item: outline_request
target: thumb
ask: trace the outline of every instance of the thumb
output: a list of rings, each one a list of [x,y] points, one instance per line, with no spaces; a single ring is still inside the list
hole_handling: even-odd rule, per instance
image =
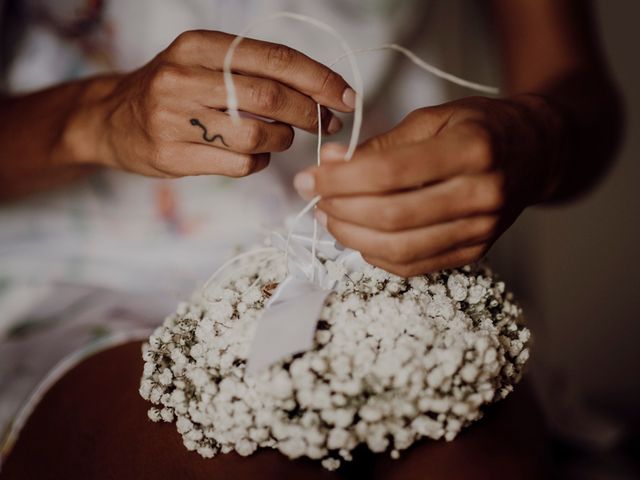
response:
[[[446,124],[451,111],[443,106],[437,106],[417,109],[408,114],[403,120],[390,130],[370,138],[359,145],[356,150],[353,159],[357,160],[358,156],[402,147],[421,142],[436,135]],[[348,147],[337,143],[326,143],[321,150],[321,162],[332,162],[343,161]]]
[[[361,144],[356,151],[359,153],[365,153],[378,152],[402,147],[421,142],[434,136],[439,132],[446,123],[450,115],[450,109],[439,106],[421,108],[413,111],[404,117],[404,119],[391,129],[383,133],[370,138]]]
[[[360,156],[380,151],[396,148],[410,142],[406,141],[406,136],[403,131],[407,129],[402,122],[395,127],[381,134],[372,137],[362,143],[356,148],[353,158],[355,162]],[[348,148],[346,145],[331,142],[323,145],[321,149],[321,163],[332,163],[344,161]]]

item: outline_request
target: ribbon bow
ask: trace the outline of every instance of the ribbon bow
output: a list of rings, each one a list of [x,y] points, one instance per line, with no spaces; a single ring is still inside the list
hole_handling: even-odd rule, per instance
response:
[[[301,233],[292,233],[288,240],[276,231],[271,236],[273,246],[282,251],[287,259],[288,274],[278,286],[269,300],[261,316],[251,345],[246,368],[247,373],[252,374],[258,373],[286,357],[312,348],[318,319],[326,298],[338,282],[350,273],[361,270],[367,265],[359,252],[344,247],[322,228],[314,243],[313,226],[308,217],[300,220]]]

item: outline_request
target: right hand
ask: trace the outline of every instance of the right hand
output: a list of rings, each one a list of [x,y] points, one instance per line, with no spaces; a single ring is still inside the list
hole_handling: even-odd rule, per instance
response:
[[[270,122],[253,117],[241,119],[241,124],[236,126],[225,112],[227,99],[222,70],[223,60],[234,35],[210,31],[190,31],[182,34],[165,50],[140,69],[114,79],[112,88],[93,107],[92,121],[85,122],[85,130],[90,124],[94,135],[87,136],[95,145],[92,152],[94,162],[149,176],[176,177],[191,175],[212,174],[240,177],[259,171],[268,165],[270,152],[284,151],[291,145],[294,135],[292,126],[312,132],[317,131],[317,103],[322,104],[322,124],[326,133],[334,133],[341,128],[341,122],[327,107],[344,112],[352,111],[355,98],[353,91],[339,75],[325,66],[286,46],[248,39],[243,40],[235,51],[232,66],[240,111],[274,120]]]

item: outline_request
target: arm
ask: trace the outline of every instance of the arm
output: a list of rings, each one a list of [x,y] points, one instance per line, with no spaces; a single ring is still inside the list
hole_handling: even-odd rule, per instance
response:
[[[236,177],[256,172],[267,166],[270,152],[288,149],[293,139],[293,126],[313,132],[317,129],[316,102],[341,111],[350,111],[353,107],[353,92],[339,75],[300,53],[285,46],[246,39],[237,50],[232,66],[240,110],[275,120],[267,122],[257,118],[244,118],[237,127],[223,111],[226,107],[226,90],[223,82],[222,65],[228,46],[235,37],[221,32],[194,31],[182,34],[165,50],[145,66],[129,74],[95,78],[69,83],[29,95],[0,99],[0,199],[11,198],[66,182],[96,167],[107,166],[150,176],[175,177],[188,175],[217,174]],[[322,108],[327,134],[340,130],[340,121],[326,108]]]
[[[478,261],[527,206],[566,200],[588,190],[602,175],[611,162],[621,136],[622,124],[619,97],[608,75],[593,31],[591,10],[586,2],[578,0],[493,0],[493,12],[502,49],[508,97],[497,99],[471,97],[412,112],[395,128],[364,143],[350,162],[340,162],[345,149],[338,145],[326,144],[323,154],[324,165],[300,173],[295,186],[304,198],[321,195],[319,218],[342,244],[362,252],[369,262],[397,274],[409,276]]]
[[[90,80],[65,84],[33,94],[20,97],[0,97],[0,201],[24,195],[36,191],[52,188],[69,182],[94,169],[89,162],[85,163],[81,161],[81,145],[90,145],[93,140],[85,137],[85,141],[78,145],[67,141],[71,121],[77,116],[82,106],[90,103],[93,98],[98,98],[107,87],[111,80],[104,81]],[[87,135],[92,128],[86,128]],[[83,135],[78,131],[78,137]]]
[[[529,93],[542,97],[540,118],[544,121],[549,115],[556,117],[553,122],[559,128],[548,134],[555,136],[563,147],[556,151],[555,187],[541,200],[552,201],[567,200],[584,193],[599,180],[612,161],[623,132],[623,117],[620,97],[609,75],[596,30],[591,2],[582,0],[541,1],[536,0],[493,0],[493,10],[504,67],[504,75],[509,93],[517,97]]]

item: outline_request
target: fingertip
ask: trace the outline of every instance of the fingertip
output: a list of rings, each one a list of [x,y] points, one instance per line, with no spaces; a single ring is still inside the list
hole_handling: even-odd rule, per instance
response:
[[[260,171],[265,169],[269,165],[270,161],[270,153],[262,153],[255,156],[257,157],[255,161],[254,173],[256,173]]]
[[[332,143],[327,143],[322,146],[320,156],[322,161],[331,162],[340,161],[344,161],[345,157],[348,147],[344,145],[339,143],[331,142]]]
[[[311,171],[307,170],[297,173],[293,181],[293,185],[295,189],[302,198],[306,200],[309,200],[315,196],[315,186],[316,184],[315,177]]]
[[[332,115],[331,119],[326,129],[326,133],[330,135],[334,134],[338,132],[342,129],[343,124],[340,118],[335,115]]]

